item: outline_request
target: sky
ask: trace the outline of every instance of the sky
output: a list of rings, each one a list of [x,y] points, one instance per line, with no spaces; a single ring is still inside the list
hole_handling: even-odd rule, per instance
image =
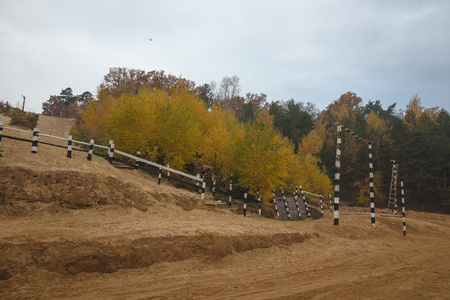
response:
[[[301,0],[253,1],[245,0],[205,1],[67,0],[0,0],[0,100],[21,107],[22,95],[26,96],[25,110],[40,113],[44,102],[52,95],[59,95],[62,89],[71,87],[75,95],[88,91],[94,94],[110,67],[123,67],[148,71],[159,70],[194,81],[199,85],[214,81],[219,84],[223,77],[237,75],[240,79],[242,97],[248,92],[266,94],[268,101],[291,100],[314,103],[319,111],[348,91],[355,93],[367,104],[369,100],[380,100],[384,108],[397,102],[396,108],[405,110],[409,100],[417,94],[426,108],[438,106],[450,112],[450,1],[424,0]]]

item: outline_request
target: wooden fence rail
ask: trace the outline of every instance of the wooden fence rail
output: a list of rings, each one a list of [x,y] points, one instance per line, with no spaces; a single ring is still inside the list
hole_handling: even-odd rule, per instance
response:
[[[159,169],[160,170],[166,170],[168,175],[163,175],[163,177],[176,180],[176,181],[190,185],[190,186],[195,185],[189,182],[184,181],[170,176],[171,173],[193,180],[198,183],[202,183],[202,199],[204,199],[205,187],[206,182],[203,178],[196,176],[156,163],[150,161],[137,156],[132,155],[114,148],[114,144],[110,140],[110,145],[106,146],[95,144],[93,139],[89,143],[81,141],[73,140],[71,136],[64,138],[41,133],[37,127],[32,131],[22,130],[20,129],[3,126],[3,121],[0,121],[0,146],[1,144],[2,138],[7,138],[21,141],[30,142],[32,143],[32,153],[37,153],[37,148],[39,143],[61,148],[67,149],[67,157],[71,159],[71,150],[78,151],[88,152],[88,160],[91,160],[93,154],[110,158],[110,163],[112,159],[120,161],[122,160],[113,157],[116,154],[136,161],[136,163],[132,165],[136,168],[142,169],[149,172],[154,173],[153,171],[140,167],[138,163],[146,164]],[[26,133],[32,135],[32,139],[25,139],[3,134],[3,129],[6,129]],[[67,142],[67,146],[58,145],[47,142],[39,141],[39,137],[45,137]],[[94,152],[94,148],[96,148],[108,150],[108,155],[104,155]],[[72,147],[73,144],[88,146],[90,150],[77,149]]]

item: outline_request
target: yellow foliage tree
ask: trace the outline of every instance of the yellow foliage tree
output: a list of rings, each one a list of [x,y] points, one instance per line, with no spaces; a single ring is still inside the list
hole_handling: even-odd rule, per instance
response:
[[[286,146],[280,133],[272,126],[255,122],[250,122],[245,124],[244,135],[237,145],[237,169],[240,180],[239,184],[246,189],[253,195],[259,190],[266,202],[270,197],[271,191],[274,185],[282,184],[287,175],[287,162],[286,158],[290,150]]]
[[[362,206],[368,206],[370,202],[370,189],[369,184],[371,178],[367,177],[362,180],[355,182],[354,185],[358,190],[357,203]],[[382,176],[381,172],[374,172],[374,185],[375,203],[381,204],[386,202],[386,195],[382,191]]]
[[[235,162],[237,141],[241,139],[243,135],[243,127],[231,111],[222,109],[221,107],[215,106],[207,113],[207,118],[204,123],[203,132],[203,136],[201,144],[201,154],[200,163],[207,166],[213,167],[216,176],[220,174],[226,178],[235,172]]]
[[[184,169],[185,165],[195,161],[195,156],[198,151],[202,134],[196,113],[202,112],[206,113],[206,109],[200,100],[190,93],[173,93],[170,97],[165,90],[144,90],[137,94],[123,94],[119,97],[116,109],[111,112],[104,127],[107,139],[113,139],[117,148],[125,152],[134,153],[138,150],[143,151],[142,157],[165,164],[169,164],[176,169]]]

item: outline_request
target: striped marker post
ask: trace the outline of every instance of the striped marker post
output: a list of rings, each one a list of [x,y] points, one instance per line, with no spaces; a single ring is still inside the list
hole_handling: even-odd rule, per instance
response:
[[[334,200],[334,225],[339,225],[339,202],[340,180],[340,174],[341,146],[341,141],[342,143],[341,137],[342,125],[337,125],[337,139],[336,154],[335,169],[336,167],[335,179]]]
[[[167,170],[168,181],[170,182],[170,172],[171,171]],[[170,166],[171,165],[167,164],[167,168],[170,168]]]
[[[368,144],[369,154],[369,173],[370,183],[369,182],[370,189],[370,199],[371,217],[371,223],[375,228],[375,205],[374,188],[374,184],[373,165],[372,148],[372,144],[369,140]]]
[[[203,181],[202,184],[201,200],[203,201],[205,198],[206,182],[207,181]]]
[[[394,214],[397,215],[398,211],[397,194],[398,193],[395,193],[394,208]],[[394,162],[394,166],[393,170],[394,174],[393,173],[395,180],[395,182],[397,182],[396,177],[397,179],[397,169],[398,165]],[[395,188],[396,190],[396,187]]]
[[[1,145],[1,141],[3,133],[3,123],[4,125],[3,121],[0,121],[0,147]]]
[[[113,144],[114,143],[110,144],[109,153],[108,160],[111,164],[114,158],[114,149],[115,145]]]
[[[37,152],[38,141],[39,133],[39,128],[35,128],[33,129],[32,146],[32,150],[31,150],[33,154],[36,154]]]
[[[305,195],[303,191],[302,186],[300,186],[300,189],[302,196],[303,201],[305,206],[306,212],[307,217],[311,217],[311,215],[309,211],[309,209]]]
[[[67,157],[70,158],[72,157],[72,135],[69,135],[68,138],[67,154]]]
[[[92,139],[91,138],[89,148],[88,155],[87,157],[88,161],[91,161],[92,159],[94,144],[94,140]]]
[[[138,169],[140,167],[139,163],[139,159],[136,159],[135,164],[135,165]],[[136,157],[139,158],[140,158],[141,154],[141,152],[139,151],[136,152]]]
[[[329,203],[330,213],[333,213],[332,202],[332,198],[330,193],[329,196]]]
[[[321,217],[323,217],[323,196],[320,196],[320,200],[321,210]]]
[[[261,206],[262,202],[261,200],[259,191],[257,191],[258,205],[259,206],[258,210],[258,214],[261,215],[262,213]]]
[[[229,191],[229,206],[231,206],[231,200],[232,186],[232,179],[230,176]]]
[[[403,225],[403,236],[406,236],[406,228],[405,207],[404,191],[403,186],[403,181],[401,181],[401,189],[402,201],[401,206],[402,204],[402,209]]]
[[[275,190],[272,190],[273,200],[273,201],[275,205],[275,209],[278,219],[279,217],[279,213],[277,205]]]
[[[160,185],[162,176],[162,165],[159,166],[158,179],[158,185]],[[199,183],[197,180],[197,185],[198,187],[198,183]]]
[[[298,188],[296,185],[295,190],[295,192],[294,197],[296,206],[298,213],[299,218],[301,218],[301,213],[298,202]]]
[[[291,219],[291,215],[289,209],[285,195],[284,190],[282,190],[282,196],[284,203],[285,208],[288,215],[288,218]]]
[[[113,140],[109,140],[108,149],[108,154],[107,152],[108,157],[109,157],[111,146],[112,143],[113,145]]]
[[[244,200],[243,209],[243,213],[244,217],[246,216],[247,202],[247,193],[244,193]]]
[[[214,198],[215,196],[215,192],[216,184],[216,180],[213,180],[213,185],[212,192]]]

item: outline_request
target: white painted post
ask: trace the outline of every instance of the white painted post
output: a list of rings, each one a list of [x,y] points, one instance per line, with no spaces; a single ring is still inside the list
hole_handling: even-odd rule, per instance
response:
[[[69,135],[68,138],[67,156],[69,158],[73,157],[72,156],[72,135]]]
[[[35,154],[37,153],[38,140],[39,134],[39,128],[34,128],[33,132],[32,145],[32,153]]]
[[[90,143],[90,144],[87,158],[90,162],[92,159],[94,144],[94,140],[92,139],[91,138]]]

